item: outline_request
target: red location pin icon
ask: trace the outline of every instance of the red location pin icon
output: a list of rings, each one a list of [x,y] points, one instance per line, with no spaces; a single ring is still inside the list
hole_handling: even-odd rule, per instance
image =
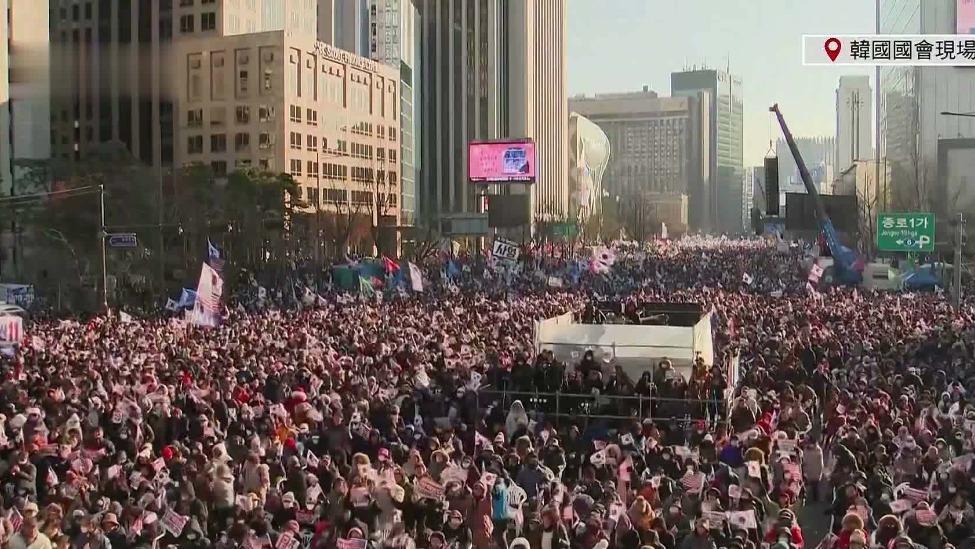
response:
[[[830,38],[825,41],[824,46],[825,51],[827,55],[831,61],[835,61],[839,55],[841,51],[841,43],[839,39],[834,38]]]

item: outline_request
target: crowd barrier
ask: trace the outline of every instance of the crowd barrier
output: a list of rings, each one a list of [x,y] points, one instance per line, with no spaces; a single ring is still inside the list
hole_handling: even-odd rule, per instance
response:
[[[486,388],[479,391],[480,406],[484,408],[493,404],[507,411],[515,400],[520,400],[527,411],[539,413],[557,424],[568,419],[575,421],[627,421],[631,420],[674,421],[685,424],[704,420],[713,425],[726,417],[727,402],[724,398],[711,400],[665,398],[653,396],[598,395],[557,392],[511,391]]]

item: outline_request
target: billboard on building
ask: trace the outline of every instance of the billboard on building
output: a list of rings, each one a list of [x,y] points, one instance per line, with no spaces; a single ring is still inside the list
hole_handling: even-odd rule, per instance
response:
[[[956,5],[957,9],[956,30],[956,34],[975,34],[975,0],[957,0]]]
[[[469,178],[471,182],[480,183],[533,183],[536,179],[536,154],[534,142],[528,138],[519,140],[473,141],[469,143]]]

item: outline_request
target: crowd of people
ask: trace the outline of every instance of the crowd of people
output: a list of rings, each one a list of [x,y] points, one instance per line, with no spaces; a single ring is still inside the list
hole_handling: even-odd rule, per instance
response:
[[[697,238],[620,248],[611,269],[554,286],[542,273],[564,270],[566,259],[544,259],[514,277],[497,275],[490,262],[474,262],[449,283],[432,280],[423,293],[358,296],[324,291],[313,307],[241,311],[230,298],[221,326],[201,329],[175,317],[34,320],[20,346],[0,358],[4,382],[0,396],[0,543],[14,549],[74,548],[477,549],[760,549],[975,548],[975,476],[972,443],[975,432],[975,335],[971,302],[956,311],[938,294],[891,294],[807,287],[800,250],[766,242]],[[697,303],[714,312],[715,364],[699,364],[685,377],[663,359],[639,380],[588,353],[566,364],[534,348],[532,322],[584,307],[597,294],[600,298]],[[679,403],[647,412],[620,406],[612,417],[549,413],[544,399],[512,397],[518,391],[585,401],[633,395]],[[740,380],[729,393],[726,366],[736,356],[741,366]],[[696,414],[720,392],[722,401],[718,414]]]

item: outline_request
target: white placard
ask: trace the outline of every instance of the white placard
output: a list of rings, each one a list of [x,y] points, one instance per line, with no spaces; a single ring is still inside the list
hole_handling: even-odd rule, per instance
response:
[[[520,255],[520,250],[517,244],[511,241],[501,238],[495,238],[492,249],[492,256],[498,260],[510,262],[516,262]]]

